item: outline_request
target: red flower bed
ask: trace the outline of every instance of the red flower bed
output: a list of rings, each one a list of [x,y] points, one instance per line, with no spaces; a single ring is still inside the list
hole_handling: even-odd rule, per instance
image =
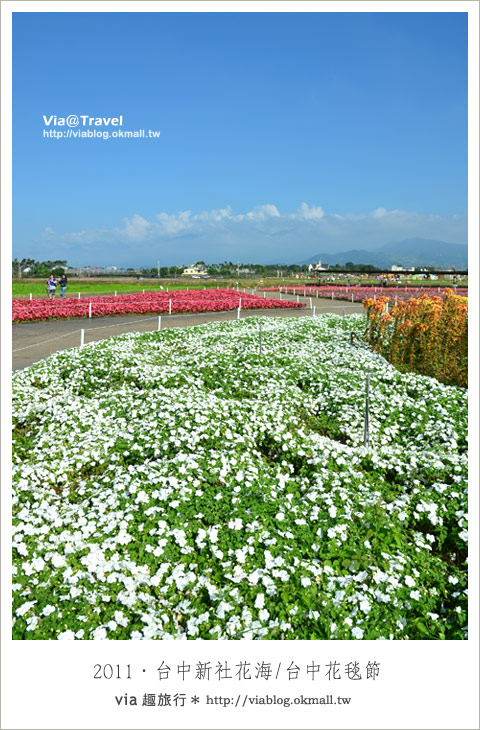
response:
[[[137,293],[119,296],[94,297],[78,299],[70,298],[51,300],[18,299],[13,301],[12,322],[38,321],[48,319],[63,319],[89,316],[90,303],[92,317],[130,314],[169,313],[171,300],[171,313],[197,313],[215,311],[229,311],[237,309],[241,302],[241,308],[248,310],[282,308],[297,308],[306,306],[300,303],[268,299],[228,289],[219,290],[181,290],[170,292],[155,292]]]
[[[378,297],[388,295],[394,300],[401,301],[406,301],[419,295],[432,297],[435,296],[443,299],[446,295],[446,291],[453,291],[450,289],[445,290],[440,287],[386,287],[337,286],[325,286],[303,286],[273,287],[261,289],[264,291],[280,291],[285,294],[313,296],[321,298],[330,298],[346,300],[357,302],[364,302],[367,298]],[[468,288],[457,288],[456,293],[459,296],[468,297]]]

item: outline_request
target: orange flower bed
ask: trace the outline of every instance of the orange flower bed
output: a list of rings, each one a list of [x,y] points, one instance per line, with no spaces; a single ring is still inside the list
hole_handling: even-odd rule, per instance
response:
[[[387,359],[402,372],[415,372],[433,377],[446,384],[466,387],[468,382],[468,299],[454,294],[451,290],[446,290],[445,298],[424,296],[404,302],[399,301],[389,309],[390,298],[368,299],[363,303],[368,312],[366,338],[373,349]]]

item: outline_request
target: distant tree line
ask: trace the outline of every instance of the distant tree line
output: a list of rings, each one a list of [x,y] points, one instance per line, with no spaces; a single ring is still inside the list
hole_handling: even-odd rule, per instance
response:
[[[234,263],[230,261],[214,264],[206,264],[202,261],[198,261],[195,265],[204,267],[210,276],[229,277],[250,277],[254,278],[279,276],[284,277],[291,275],[308,273],[309,265],[305,264],[301,265],[297,264],[279,264],[265,265],[250,263]],[[143,276],[156,276],[159,274],[162,278],[181,275],[185,267],[173,266],[175,267],[160,267],[160,270],[154,267],[150,268],[142,268],[140,272]],[[330,266],[328,270],[342,271],[348,271],[360,268],[369,271],[380,271],[377,267],[370,265],[355,264],[349,262],[344,265],[337,264],[333,266]]]
[[[16,257],[12,262],[12,276],[18,278],[39,278],[44,277],[48,278],[52,272],[56,276],[61,276],[67,268],[67,261],[63,260],[47,261],[39,262],[29,258],[24,258],[19,261]]]
[[[210,276],[243,278],[286,277],[297,274],[308,274],[308,264],[279,264],[265,265],[250,263],[235,263],[228,261],[215,264],[206,264],[202,261],[198,261],[195,265],[204,267]],[[44,261],[40,262],[30,258],[24,258],[20,260],[15,258],[12,262],[12,276],[16,278],[47,278],[52,273],[56,276],[60,276],[69,268],[66,260]],[[181,276],[186,266],[162,266],[158,267],[145,267],[138,269],[131,267],[124,269],[95,272],[87,271],[89,276],[119,276],[123,275],[130,276],[136,275],[165,278]],[[335,272],[347,271],[379,272],[383,270],[373,265],[348,263],[331,265],[326,272],[312,272],[313,276]],[[415,271],[433,271],[435,267],[416,267]],[[78,273],[82,273],[81,266]],[[70,276],[74,272],[70,271]]]

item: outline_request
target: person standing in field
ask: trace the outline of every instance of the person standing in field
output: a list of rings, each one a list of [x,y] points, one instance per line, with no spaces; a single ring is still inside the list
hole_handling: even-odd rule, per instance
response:
[[[62,299],[63,297],[64,299],[67,286],[67,278],[65,274],[63,274],[60,280],[60,295]]]
[[[47,281],[47,291],[49,299],[54,299],[55,297],[56,291],[56,287],[58,282],[53,273],[52,273]]]

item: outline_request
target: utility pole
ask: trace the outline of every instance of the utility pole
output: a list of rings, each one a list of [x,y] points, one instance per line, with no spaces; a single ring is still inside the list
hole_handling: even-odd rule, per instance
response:
[[[161,261],[157,260],[157,270],[158,278],[160,278],[160,262]]]

